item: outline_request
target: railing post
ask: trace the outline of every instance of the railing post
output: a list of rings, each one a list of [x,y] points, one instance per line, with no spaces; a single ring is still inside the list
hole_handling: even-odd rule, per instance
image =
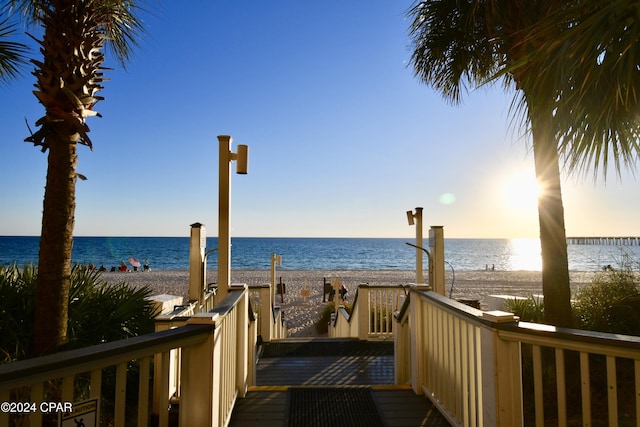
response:
[[[260,291],[260,314],[259,312],[261,328],[260,332],[263,342],[270,342],[272,337],[273,331],[273,319],[271,299],[271,295],[270,286],[263,285]]]
[[[219,388],[220,382],[220,374],[221,346],[216,344],[216,338],[219,333],[218,329],[214,329],[203,342],[182,348],[181,380],[182,390],[180,405],[179,426],[191,426],[214,427],[218,424],[220,408],[218,402],[218,397],[221,392]],[[209,317],[194,317],[187,323],[209,324],[214,326],[219,317],[217,313]]]
[[[429,244],[431,251],[431,260],[429,268],[430,272],[429,276],[429,284],[435,292],[441,295],[445,295],[445,283],[444,254],[444,239],[443,226],[431,226],[429,233]]]
[[[189,290],[188,295],[189,301],[198,301],[201,305],[203,302],[203,296],[205,292],[206,270],[205,259],[206,237],[206,233],[204,225],[200,223],[195,223],[191,225],[190,241],[189,276]]]
[[[358,336],[359,340],[368,340],[371,318],[370,309],[370,292],[368,284],[361,284],[358,288]],[[337,299],[337,295],[333,298]]]
[[[493,322],[494,326],[481,328],[481,355],[482,366],[481,373],[482,389],[481,393],[484,425],[507,426],[516,426],[523,425],[522,386],[522,378],[520,364],[521,359],[520,342],[502,340],[499,336],[498,323],[513,323],[517,320],[512,313],[496,312],[485,312],[483,318]]]

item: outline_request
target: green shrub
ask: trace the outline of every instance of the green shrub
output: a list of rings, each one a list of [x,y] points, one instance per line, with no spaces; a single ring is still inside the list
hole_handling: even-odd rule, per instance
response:
[[[100,272],[76,264],[72,270],[69,303],[68,341],[63,349],[78,348],[153,332],[155,311],[153,305],[148,299],[152,290],[146,286],[137,289],[123,282],[116,284],[110,284],[100,278]],[[37,267],[28,264],[21,268],[15,265],[9,266],[0,266],[0,359],[1,363],[24,359],[28,352],[33,334],[33,324],[37,274]]]
[[[114,341],[153,332],[154,326],[155,307],[147,300],[151,295],[151,289],[147,286],[136,289],[123,281],[116,284],[110,284],[100,279],[100,273],[96,270],[90,270],[82,266],[74,266],[71,277],[72,282],[69,299],[69,322],[68,331],[69,341],[65,348],[78,348],[100,343]]]
[[[328,302],[325,306],[315,326],[318,334],[323,335],[328,333],[328,325],[330,321],[332,313],[336,312],[335,311],[335,306],[333,302]]]
[[[580,328],[595,331],[636,335],[640,335],[640,314],[638,309],[640,301],[639,281],[636,273],[626,264],[620,269],[607,269],[597,274],[590,285],[577,292],[574,305],[574,313]]]
[[[0,332],[0,363],[6,363],[25,358],[33,335],[33,327],[34,309],[37,269],[32,265],[26,265],[21,269],[15,264],[11,266],[0,266]]]
[[[505,302],[507,310],[513,313],[521,319],[522,321],[538,323],[542,323],[544,319],[544,303],[543,299],[531,295],[524,299],[518,298],[507,299]]]

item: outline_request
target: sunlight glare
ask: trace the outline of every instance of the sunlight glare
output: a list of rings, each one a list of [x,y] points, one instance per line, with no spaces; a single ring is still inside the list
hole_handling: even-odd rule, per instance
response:
[[[507,269],[514,271],[542,271],[542,265],[540,241],[538,238],[518,238],[510,240],[510,248],[511,252],[508,261],[509,265]]]
[[[523,172],[524,171],[518,171],[505,180],[504,191],[504,196],[508,207],[517,212],[528,212],[537,210],[537,204],[538,198],[541,192],[541,188],[534,176]]]

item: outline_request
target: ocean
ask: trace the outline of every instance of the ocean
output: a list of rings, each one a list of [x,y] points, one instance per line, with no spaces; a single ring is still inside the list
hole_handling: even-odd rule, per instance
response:
[[[282,255],[282,265],[277,269],[302,270],[415,270],[415,249],[404,242],[415,243],[413,239],[406,238],[232,238],[232,269],[269,269],[271,253]],[[104,265],[108,270],[133,257],[142,262],[147,259],[152,270],[172,270],[189,269],[189,237],[76,237],[74,241],[73,258],[74,263],[91,263],[97,267]],[[489,268],[505,271],[541,271],[539,239],[445,239],[445,254],[446,268],[456,271],[471,271]],[[640,246],[590,245],[569,245],[569,269],[576,271],[597,271],[608,265],[617,266],[626,259],[636,263],[640,260]],[[29,236],[0,236],[0,265],[37,263],[39,237]],[[208,257],[207,269],[217,269],[217,259],[215,251]],[[217,247],[217,238],[210,236],[207,240],[207,250]]]

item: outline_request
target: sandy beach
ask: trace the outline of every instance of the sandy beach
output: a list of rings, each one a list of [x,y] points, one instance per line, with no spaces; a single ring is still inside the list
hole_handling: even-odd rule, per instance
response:
[[[314,326],[324,306],[322,293],[323,287],[323,279],[339,278],[348,290],[347,300],[352,299],[359,284],[366,283],[371,286],[392,285],[406,285],[415,282],[415,272],[394,270],[328,270],[324,271],[278,270],[276,274],[276,282],[281,277],[286,289],[283,302],[278,294],[277,301],[284,310],[290,336],[312,336],[316,334]],[[529,271],[466,271],[456,272],[454,277],[450,270],[446,275],[446,292],[448,296],[453,279],[452,298],[476,299],[480,301],[481,307],[486,308],[488,295],[500,295],[527,296],[542,293],[541,273]],[[158,270],[146,272],[103,272],[102,277],[108,282],[113,283],[124,281],[135,286],[147,285],[151,287],[154,295],[165,294],[181,296],[187,299],[188,289],[188,270]],[[250,286],[270,283],[270,270],[233,270],[231,274],[233,283],[245,283]],[[572,292],[591,281],[596,272],[571,272],[571,282]],[[207,283],[216,283],[217,271],[207,271]],[[306,301],[300,294],[306,284],[310,294]]]

